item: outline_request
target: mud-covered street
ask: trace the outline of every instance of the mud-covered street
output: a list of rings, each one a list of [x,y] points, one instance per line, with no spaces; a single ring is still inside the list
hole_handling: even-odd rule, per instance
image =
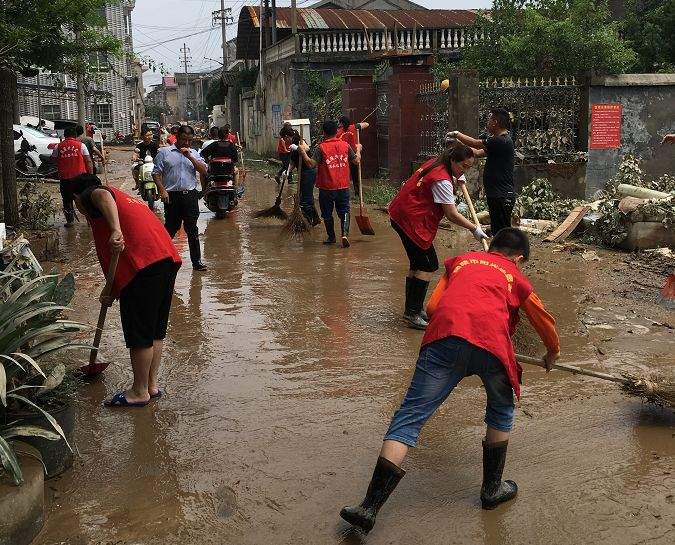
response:
[[[242,205],[231,217],[218,221],[203,205],[199,224],[207,272],[198,274],[190,269],[185,235],[176,239],[185,264],[178,274],[161,379],[166,395],[143,409],[106,409],[101,401],[130,382],[131,370],[121,331],[118,305],[112,307],[102,346],[102,358],[112,362],[101,381],[84,387],[78,409],[75,467],[47,484],[48,507],[46,524],[35,544],[221,545],[370,543],[374,544],[671,544],[675,538],[675,433],[673,412],[624,396],[614,384],[533,368],[525,369],[523,391],[504,476],[519,482],[518,499],[493,511],[480,510],[481,452],[485,395],[478,379],[464,380],[425,428],[419,446],[405,463],[407,475],[380,514],[376,528],[366,537],[352,530],[337,516],[341,507],[361,499],[388,424],[410,381],[422,335],[401,321],[404,276],[408,266],[401,244],[382,211],[370,210],[376,237],[360,236],[355,226],[351,249],[323,246],[321,225],[303,242],[282,238],[279,221],[251,219],[251,212],[274,203],[276,183],[250,172]],[[536,240],[526,272],[559,325],[563,360],[607,372],[661,372],[672,365],[675,352],[675,318],[657,301],[667,265],[657,259],[596,249],[600,260],[586,261],[580,253]],[[62,232],[63,271],[74,271],[78,283],[74,317],[95,324],[102,277],[86,223]],[[440,258],[478,246],[470,236],[442,230],[436,244]],[[110,182],[132,192],[128,149],[113,150]],[[538,339],[523,320],[518,339],[520,352],[541,356]],[[292,208],[291,185],[283,207]]]

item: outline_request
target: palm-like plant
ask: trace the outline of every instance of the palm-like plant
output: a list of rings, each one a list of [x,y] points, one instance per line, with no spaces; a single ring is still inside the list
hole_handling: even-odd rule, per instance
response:
[[[91,347],[73,341],[73,334],[88,329],[85,325],[63,318],[62,314],[74,294],[74,278],[69,274],[59,284],[57,276],[36,276],[30,271],[17,271],[10,273],[0,273],[0,461],[18,486],[22,481],[21,469],[11,442],[16,437],[36,436],[51,440],[64,440],[68,444],[64,432],[54,418],[39,405],[40,395],[57,387],[63,379],[66,367],[57,363],[47,375],[38,362],[63,350]],[[24,407],[42,414],[53,429],[45,429],[38,426],[22,423],[21,419],[12,419],[8,410],[12,408]]]

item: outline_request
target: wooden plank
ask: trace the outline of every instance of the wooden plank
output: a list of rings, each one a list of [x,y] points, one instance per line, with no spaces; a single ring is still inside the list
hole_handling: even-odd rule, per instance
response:
[[[560,242],[566,239],[571,234],[581,221],[586,214],[590,209],[590,205],[582,205],[573,209],[568,216],[549,236],[543,240],[547,242]]]

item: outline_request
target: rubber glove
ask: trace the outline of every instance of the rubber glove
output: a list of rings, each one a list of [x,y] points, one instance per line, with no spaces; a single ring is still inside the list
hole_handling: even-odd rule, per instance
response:
[[[479,224],[473,232],[473,235],[476,240],[480,241],[488,238],[487,234],[483,231],[480,225]]]
[[[297,151],[298,149],[298,145],[294,144],[292,144],[289,146],[289,150],[292,151]]]

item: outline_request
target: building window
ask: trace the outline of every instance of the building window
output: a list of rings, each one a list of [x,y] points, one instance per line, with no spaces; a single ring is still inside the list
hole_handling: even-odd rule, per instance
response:
[[[108,58],[106,54],[101,52],[94,52],[89,55],[89,63],[91,72],[99,73],[110,72],[110,64]]]
[[[49,120],[54,120],[61,119],[61,108],[60,104],[55,104],[51,105],[47,104],[41,106],[42,109],[40,114],[42,118]]]
[[[102,128],[107,127],[112,128],[112,104],[93,104],[93,120],[96,125]]]

